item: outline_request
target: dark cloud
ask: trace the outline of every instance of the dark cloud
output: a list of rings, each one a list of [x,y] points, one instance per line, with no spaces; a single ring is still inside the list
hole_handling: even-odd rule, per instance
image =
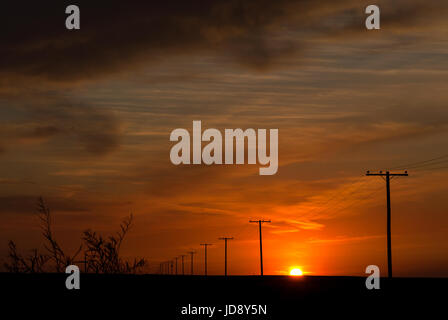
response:
[[[15,185],[26,184],[33,185],[37,184],[34,181],[21,179],[2,179],[4,178],[0,179],[0,185]]]
[[[117,118],[109,111],[83,103],[72,102],[60,97],[48,99],[46,99],[44,104],[38,105],[35,104],[29,107],[33,118],[39,122],[44,123],[48,123],[48,125],[34,130],[34,135],[51,134],[63,134],[76,137],[85,150],[94,154],[103,155],[115,150],[119,146],[120,128],[120,124]]]
[[[171,55],[186,54],[201,51],[234,57],[239,62],[258,69],[268,66],[275,57],[301,52],[305,46],[305,42],[317,36],[333,36],[351,30],[356,33],[365,35],[364,22],[365,17],[364,10],[369,3],[352,0],[296,0],[246,0],[202,0],[194,1],[76,1],[81,9],[81,31],[69,31],[65,29],[65,7],[72,2],[62,1],[53,2],[43,1],[24,4],[10,2],[2,8],[0,35],[2,46],[0,50],[0,69],[3,74],[16,74],[41,77],[57,81],[85,80],[134,67],[144,63],[149,64]],[[432,4],[422,0],[405,1],[380,1],[385,28],[401,28],[427,17],[427,23],[447,9],[448,4]]]
[[[51,139],[65,138],[64,143],[67,149],[67,143],[73,143],[73,150],[80,146],[89,153],[96,155],[104,155],[116,150],[119,146],[121,134],[121,124],[118,118],[109,110],[91,105],[84,102],[78,102],[52,92],[37,92],[14,98],[15,110],[21,116],[14,119],[14,112],[9,116],[13,119],[1,126],[2,139],[12,148],[16,143],[27,143],[31,141],[47,141]]]
[[[35,128],[31,131],[23,133],[22,137],[29,138],[48,138],[56,135],[61,133],[61,129],[55,126],[51,125],[47,126],[40,126]]]
[[[11,2],[4,6],[1,15],[0,40],[0,98],[23,102],[31,116],[27,129],[14,134],[13,138],[40,139],[51,139],[63,136],[74,136],[84,149],[91,153],[100,155],[109,153],[119,147],[120,133],[120,122],[111,112],[83,103],[77,103],[53,93],[49,88],[58,89],[71,87],[76,81],[93,80],[111,73],[131,70],[177,55],[195,54],[201,52],[226,57],[250,68],[263,70],[271,66],[278,58],[301,54],[316,39],[324,40],[365,35],[364,20],[364,8],[369,4],[354,0],[335,1],[331,0],[279,0],[275,1],[259,0],[200,0],[192,2],[169,1],[78,1],[81,11],[81,31],[70,31],[65,29],[65,7],[73,3],[66,1],[44,1],[29,3],[25,6]],[[445,3],[429,4],[423,0],[379,1],[382,11],[382,34],[412,26],[424,20],[427,25],[444,19],[439,19],[448,7]],[[3,146],[9,149],[9,144],[2,141],[0,153],[4,152]],[[51,80],[54,87],[41,79]]]
[[[44,197],[44,200],[46,204],[52,212],[64,212],[64,216],[70,214],[74,218],[81,216],[85,216],[84,212],[95,212],[94,217],[101,216],[104,214],[100,210],[108,211],[118,208],[128,208],[132,203],[128,201],[109,199],[101,199],[101,200],[94,198],[92,199],[76,197],[78,198],[69,198],[62,196],[53,195]],[[0,199],[0,214],[33,214],[37,213],[38,205],[38,196],[24,194],[1,196]]]
[[[37,212],[38,197],[34,196],[24,195],[16,195],[12,196],[4,196],[0,197],[0,214],[8,214],[12,213],[27,214],[33,214]],[[51,203],[51,209],[57,211],[70,211],[75,212],[84,211],[88,211],[88,207],[80,204],[76,201],[64,199],[56,198],[52,198],[46,203]]]

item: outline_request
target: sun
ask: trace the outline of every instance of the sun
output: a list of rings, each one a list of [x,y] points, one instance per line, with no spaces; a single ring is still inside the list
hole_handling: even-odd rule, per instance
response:
[[[302,276],[303,274],[302,270],[298,268],[292,268],[290,271],[290,276]]]

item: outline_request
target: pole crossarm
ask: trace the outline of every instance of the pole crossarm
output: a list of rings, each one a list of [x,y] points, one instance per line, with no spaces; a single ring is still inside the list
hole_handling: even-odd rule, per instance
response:
[[[406,171],[403,173],[391,173],[388,171],[384,172],[380,171],[376,173],[373,173],[369,171],[367,171],[366,174],[366,176],[388,176],[386,175],[393,176],[409,176],[408,172]]]

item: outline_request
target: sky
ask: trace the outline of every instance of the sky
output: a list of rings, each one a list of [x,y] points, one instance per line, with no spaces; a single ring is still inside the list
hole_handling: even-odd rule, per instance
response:
[[[214,243],[209,249],[209,274],[223,274],[224,246],[218,237],[229,236],[229,274],[259,274],[258,229],[249,219],[270,219],[273,223],[263,225],[264,274],[287,274],[292,267],[300,267],[306,275],[363,275],[367,265],[376,264],[386,275],[386,185],[380,177],[365,177],[365,170],[408,169],[410,176],[392,179],[392,236],[394,276],[448,277],[447,157],[448,119],[446,80],[448,75],[448,2],[419,0],[375,1],[381,10],[381,30],[367,31],[364,25],[368,1],[290,1],[139,1],[132,2],[77,1],[81,11],[81,30],[65,30],[65,1],[42,1],[24,6],[8,3],[1,11],[0,39],[0,261],[6,260],[8,240],[14,240],[22,252],[44,247],[35,213],[38,196],[44,197],[53,214],[55,235],[68,252],[77,250],[83,230],[94,229],[106,235],[116,231],[121,220],[132,212],[135,223],[122,249],[125,257],[145,257],[149,262],[149,272],[158,271],[159,263],[196,249],[195,273],[203,273],[203,252],[200,243]],[[279,170],[274,176],[259,176],[259,165],[173,165],[170,161],[170,132],[178,127],[191,131],[193,120],[201,120],[203,128],[279,129]],[[423,165],[406,165],[446,156]]]

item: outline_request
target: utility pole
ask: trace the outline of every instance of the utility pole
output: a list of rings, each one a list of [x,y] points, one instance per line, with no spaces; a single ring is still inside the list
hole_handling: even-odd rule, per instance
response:
[[[84,256],[84,260],[76,261],[72,261],[75,263],[83,263],[84,265],[84,272],[87,273],[88,265],[87,254],[85,251]]]
[[[182,267],[182,275],[185,275],[184,268],[184,257],[187,255],[181,255]]]
[[[391,173],[387,170],[384,174],[381,170],[377,173],[372,173],[369,171],[367,171],[366,176],[380,176],[384,179],[385,176],[386,185],[387,203],[387,244],[388,266],[388,278],[392,278],[392,258],[391,235],[391,208],[390,187],[390,183],[391,177],[402,176],[408,176],[407,170],[403,173]]]
[[[195,274],[194,273],[194,254],[197,252],[193,251],[189,251],[191,252],[187,252],[191,255],[191,275]]]
[[[224,240],[225,242],[225,276],[227,276],[227,242],[228,240],[232,240],[235,238],[231,237],[220,237],[219,240]]]
[[[175,275],[178,275],[178,257],[173,258],[175,259]]]
[[[204,246],[205,254],[205,260],[204,258],[205,264],[205,271],[204,273],[206,277],[207,275],[207,247],[212,245],[214,244],[203,243],[199,245]]]
[[[260,250],[260,275],[263,276],[263,262],[262,243],[262,223],[271,223],[271,220],[251,220],[248,222],[253,223],[258,223],[259,227],[259,232]]]
[[[87,252],[84,252],[84,272],[87,273],[87,266],[88,262],[87,257]]]
[[[171,261],[169,262],[171,270],[170,274],[172,275],[173,273],[173,261]]]

